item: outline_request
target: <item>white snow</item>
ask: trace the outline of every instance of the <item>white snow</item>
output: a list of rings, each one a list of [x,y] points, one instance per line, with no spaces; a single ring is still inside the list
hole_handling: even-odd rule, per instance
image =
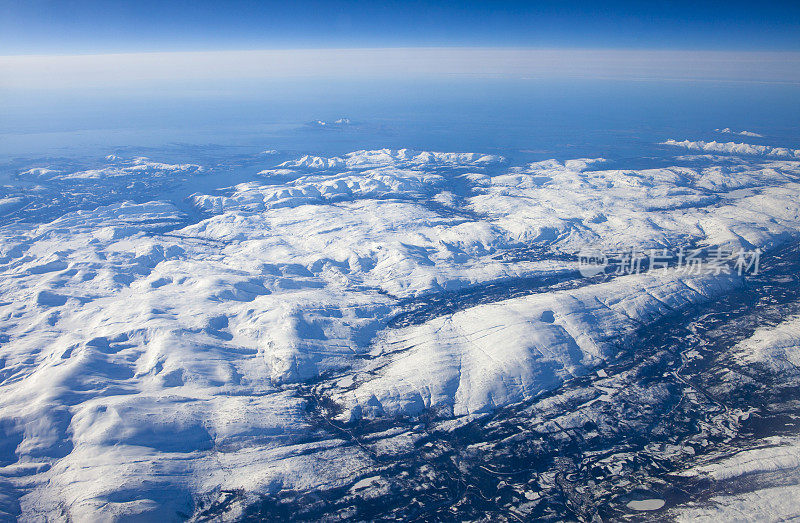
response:
[[[688,278],[676,269],[622,277],[611,282],[568,291],[528,296],[470,308],[431,320],[421,325],[388,331],[376,344],[373,363],[356,372],[365,379],[354,388],[333,395],[355,413],[345,414],[345,418],[367,414],[413,414],[428,408],[451,410],[457,416],[487,412],[497,406],[515,402],[553,388],[568,377],[585,374],[624,346],[626,337],[638,327],[656,320],[663,315],[707,300],[736,286],[739,279],[710,277]],[[542,320],[546,312],[554,321]]]
[[[749,475],[782,470],[792,470],[800,468],[800,442],[792,440],[784,441],[778,440],[767,446],[741,451],[723,460],[695,467],[679,474],[685,476],[702,476],[710,478],[716,481],[722,481]]]
[[[696,505],[677,512],[675,520],[682,522],[704,522],[715,523],[721,521],[733,523],[766,522],[782,522],[800,519],[800,510],[797,500],[800,495],[800,485],[785,486],[761,489],[754,492],[736,495],[713,497],[708,504],[701,506]]]
[[[602,170],[602,160],[582,159],[507,167],[499,157],[481,154],[378,150],[357,152],[335,158],[303,157],[286,163],[260,181],[237,185],[225,195],[195,194],[191,202],[209,215],[195,224],[178,227],[184,216],[169,202],[123,203],[68,214],[42,225],[6,224],[0,230],[0,474],[18,496],[23,519],[62,517],[63,507],[76,520],[130,517],[162,520],[178,511],[190,513],[195,500],[219,488],[261,493],[346,483],[367,466],[369,456],[333,436],[316,439],[301,398],[283,385],[329,373],[338,377],[326,389],[355,416],[373,413],[410,414],[430,405],[461,416],[478,414],[551,388],[570,376],[589,372],[626,341],[636,326],[732,289],[740,280],[730,275],[691,275],[668,270],[619,278],[607,283],[480,304],[398,330],[385,327],[405,298],[575,269],[575,263],[505,256],[521,249],[559,249],[574,253],[587,244],[604,247],[681,245],[688,241],[768,248],[795,237],[800,229],[800,162],[762,158],[700,169],[682,166],[635,170]],[[63,170],[31,173],[101,180],[123,173],[151,176],[201,172],[202,166],[112,159],[107,167],[70,174]],[[409,443],[400,436],[391,443],[399,448]]]
[[[746,364],[758,363],[766,366],[775,372],[788,369],[794,369],[800,366],[800,316],[791,316],[776,326],[759,327],[752,336],[741,342],[732,350]]]
[[[20,197],[10,197],[6,198],[0,198],[0,213],[5,213],[10,211],[21,206],[24,200]]]
[[[203,173],[203,167],[196,164],[170,164],[150,161],[147,157],[138,157],[127,159],[122,159],[114,155],[109,155],[105,158],[110,164],[102,168],[70,172],[41,167],[33,168],[22,172],[18,176],[24,179],[31,178],[66,180],[82,179],[87,180],[95,180],[137,175],[150,177],[175,175],[176,173],[189,174]]]
[[[748,155],[769,156],[794,159],[800,158],[800,150],[781,147],[777,147],[730,142],[723,143],[714,141],[709,142],[684,140],[680,141],[669,139],[662,143],[666,145],[681,147],[691,150],[742,155]]]
[[[693,503],[675,510],[675,518],[680,521],[786,521],[800,517],[797,501],[800,491],[798,472],[800,472],[800,440],[792,437],[770,437],[760,441],[752,448],[740,451],[726,457],[699,464],[677,474],[681,476],[706,478],[718,482],[746,480],[759,475],[770,475],[779,474],[793,482],[789,485],[764,487],[756,481],[745,483],[756,487],[734,495],[715,495],[706,503]],[[773,372],[794,371],[800,363],[800,316],[791,316],[775,326],[761,326],[748,338],[735,345],[730,353],[745,365],[763,365]]]
[[[631,501],[626,505],[630,510],[643,511],[650,511],[657,510],[663,507],[665,503],[665,501],[661,499],[652,498],[654,499],[636,500]]]
[[[720,133],[727,134],[735,134],[743,136],[763,138],[764,136],[761,134],[750,131],[743,130],[741,131],[734,131],[727,127],[720,129],[715,129],[715,131]]]
[[[498,156],[467,153],[416,151],[407,149],[392,150],[387,149],[369,151],[363,150],[349,153],[343,157],[336,157],[328,158],[313,156],[306,156],[280,164],[281,167],[299,167],[317,169],[350,169],[371,168],[392,165],[425,167],[446,166],[450,167],[476,165],[483,165],[491,163],[502,162],[503,158]]]
[[[204,170],[200,165],[194,164],[169,164],[157,162],[151,162],[147,157],[138,157],[129,161],[99,169],[93,169],[56,176],[55,178],[64,180],[75,179],[96,179],[136,175],[136,174],[149,176],[160,175],[167,175],[178,172],[182,173],[191,174],[199,173]],[[115,156],[113,162],[118,160]]]
[[[715,495],[706,503],[692,503],[674,510],[674,518],[679,521],[725,521],[738,522],[761,521],[784,521],[796,519],[800,516],[797,498],[800,493],[800,485],[794,483],[783,486],[758,487],[758,482],[752,482],[757,488],[734,495]],[[726,458],[692,468],[681,473],[685,476],[698,476],[707,477],[715,481],[746,479],[750,476],[780,472],[790,479],[800,470],[800,442],[795,438],[773,437],[763,441],[763,446],[742,451]]]

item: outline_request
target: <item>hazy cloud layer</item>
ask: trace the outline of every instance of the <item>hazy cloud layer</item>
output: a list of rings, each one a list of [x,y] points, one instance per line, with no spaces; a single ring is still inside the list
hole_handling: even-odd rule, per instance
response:
[[[174,81],[269,79],[321,77],[326,78],[365,78],[469,76],[488,77],[664,79],[721,80],[800,83],[800,53],[782,52],[733,52],[685,51],[477,48],[379,48],[373,49],[324,49],[154,53],[91,55],[38,55],[0,56],[0,88],[93,87],[107,85],[135,85]]]

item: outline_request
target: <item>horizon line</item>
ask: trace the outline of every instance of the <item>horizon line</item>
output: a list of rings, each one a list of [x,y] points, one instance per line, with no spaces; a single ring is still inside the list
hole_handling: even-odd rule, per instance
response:
[[[371,46],[338,46],[246,47],[190,50],[176,49],[154,50],[101,51],[41,52],[27,52],[7,54],[0,54],[0,59],[34,57],[74,57],[97,56],[113,56],[179,54],[255,53],[268,52],[346,51],[421,50],[485,50],[512,51],[563,51],[640,53],[692,53],[729,54],[800,55],[800,49],[759,49],[755,48],[739,49],[723,49],[711,47],[674,48],[644,46],[640,47],[622,46],[553,46],[537,45],[533,46],[519,45],[453,45],[393,45]]]
[[[128,53],[0,55],[0,88],[60,88],[103,85],[110,86],[184,81],[302,79],[313,77],[350,79],[479,77],[492,78],[595,78],[708,80],[786,83],[800,83],[800,51],[740,51],[609,48],[428,46],[424,47],[367,47],[268,49],[201,51],[161,51]]]

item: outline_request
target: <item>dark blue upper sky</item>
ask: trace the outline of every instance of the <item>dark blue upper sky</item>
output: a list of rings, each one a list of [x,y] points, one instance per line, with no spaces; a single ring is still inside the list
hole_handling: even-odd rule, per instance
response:
[[[94,53],[138,51],[330,47],[439,46],[500,46],[771,50],[800,50],[800,1],[789,2],[617,1],[570,2],[566,1],[521,2],[458,1],[454,2],[406,1],[373,2],[309,0],[260,1],[252,0],[141,0],[133,1],[93,0],[0,0],[0,55],[38,53]]]

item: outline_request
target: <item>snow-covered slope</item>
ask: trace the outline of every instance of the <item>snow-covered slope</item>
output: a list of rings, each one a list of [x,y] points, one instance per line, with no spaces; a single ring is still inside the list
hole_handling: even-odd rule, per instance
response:
[[[693,503],[673,511],[676,520],[683,522],[696,521],[712,522],[719,521],[742,522],[756,521],[773,522],[794,520],[800,517],[800,508],[797,503],[797,497],[800,493],[800,443],[796,438],[774,437],[762,442],[762,446],[740,452],[721,460],[698,466],[683,472],[682,476],[707,478],[715,482],[743,480],[745,485],[752,485],[756,488],[739,488],[740,492],[728,495],[717,495],[703,503]],[[769,477],[770,473],[776,485],[760,487],[758,482],[752,480],[761,474]]]
[[[735,492],[735,494],[717,494],[705,502],[690,504],[672,511],[678,521],[787,521],[800,518],[800,508],[796,502],[800,493],[800,441],[796,437],[774,436],[752,442],[748,448],[718,459],[710,460],[678,473],[678,476],[707,479],[714,483],[733,484],[734,488],[720,489],[724,492]],[[797,371],[800,361],[800,317],[792,316],[775,325],[765,325],[760,327],[749,337],[732,347],[731,356],[747,368],[765,369],[769,374],[790,376]]]
[[[733,348],[733,353],[742,361],[747,364],[757,364],[765,366],[772,372],[779,372],[785,369],[795,369],[800,367],[800,317],[796,316],[786,319],[776,326],[767,326],[759,328],[751,337],[743,341]]]
[[[298,159],[284,162],[279,167],[302,167],[316,169],[350,169],[371,168],[383,166],[411,166],[432,168],[441,167],[462,167],[474,165],[479,166],[503,161],[503,158],[495,155],[487,155],[472,153],[435,152],[404,149],[394,150],[384,149],[370,151],[366,150],[352,152],[342,157],[327,158],[315,156],[304,156]]]
[[[194,164],[170,164],[159,162],[153,162],[145,157],[138,157],[128,160],[121,160],[115,156],[111,155],[107,157],[109,165],[101,168],[84,170],[72,172],[62,172],[58,170],[43,168],[33,168],[19,174],[18,177],[23,179],[33,177],[41,179],[73,180],[80,179],[99,179],[117,177],[147,177],[170,176],[176,173],[187,174],[193,174],[202,172],[204,167]]]
[[[770,156],[793,159],[800,158],[800,150],[781,147],[775,147],[763,145],[756,145],[744,143],[728,142],[719,142],[691,141],[689,140],[677,141],[673,139],[669,139],[662,144],[686,148],[690,150],[694,150],[742,155],[747,155]],[[746,136],[753,136],[751,133]]]
[[[356,367],[358,378],[343,391],[332,392],[334,397],[350,409],[343,416],[415,414],[430,408],[457,416],[485,413],[497,406],[506,405],[554,388],[567,377],[584,374],[624,347],[627,337],[639,326],[653,322],[662,316],[711,299],[736,287],[739,277],[688,277],[673,269],[621,277],[611,282],[577,289],[517,298],[470,308],[414,326],[388,331],[376,344],[372,362],[364,368]]]

